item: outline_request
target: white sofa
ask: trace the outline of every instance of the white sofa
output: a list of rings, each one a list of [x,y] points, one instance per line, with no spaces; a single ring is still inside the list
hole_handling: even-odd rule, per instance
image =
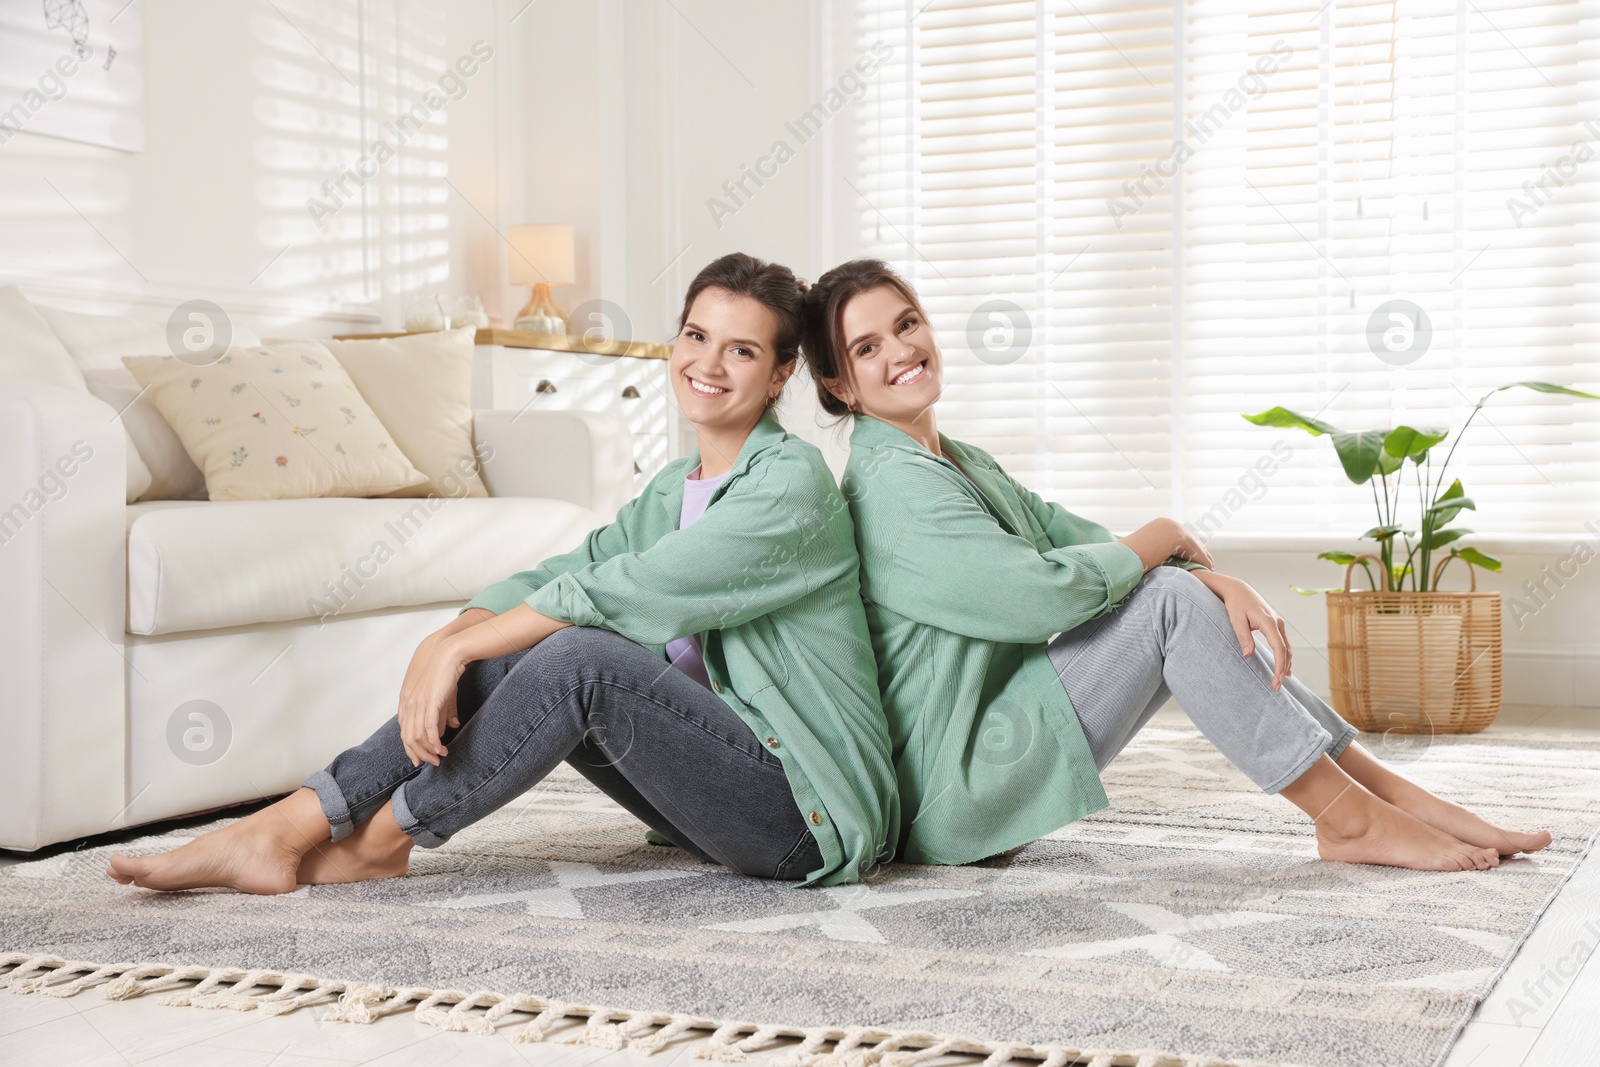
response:
[[[448,621],[483,586],[575,545],[633,493],[630,436],[621,418],[599,413],[476,411],[473,428],[489,498],[329,499],[224,502],[165,500],[126,504],[125,436],[111,406],[85,392],[53,384],[0,385],[0,848],[23,850],[283,793],[393,714],[402,674],[419,639]]]

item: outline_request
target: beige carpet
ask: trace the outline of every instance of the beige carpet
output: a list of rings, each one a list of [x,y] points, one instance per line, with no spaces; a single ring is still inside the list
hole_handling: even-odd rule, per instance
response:
[[[700,1040],[699,1054],[734,1061],[792,1035],[782,1059],[796,1067],[914,1063],[937,1049],[964,1049],[1063,1064],[1152,1052],[1144,1062],[1427,1066],[1437,1062],[1600,828],[1600,742],[1591,735],[1494,731],[1404,752],[1402,770],[1435,791],[1513,826],[1552,829],[1554,846],[1489,872],[1439,874],[1319,862],[1307,820],[1282,800],[1261,795],[1189,727],[1149,727],[1105,774],[1113,807],[1010,854],[960,869],[891,865],[860,886],[813,890],[740,877],[671,849],[647,845],[634,819],[567,770],[438,851],[417,850],[409,877],[360,885],[307,887],[274,899],[214,891],[167,895],[116,886],[102,874],[108,848],[66,853],[0,870],[0,978],[15,993],[170,996],[196,1006],[328,1011],[351,1022],[408,1009],[434,1025],[653,1051],[675,1038]],[[151,853],[178,845],[198,829],[118,847]]]

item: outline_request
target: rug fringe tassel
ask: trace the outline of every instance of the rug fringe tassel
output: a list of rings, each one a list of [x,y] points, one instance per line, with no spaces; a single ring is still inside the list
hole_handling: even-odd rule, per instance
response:
[[[413,999],[413,990],[397,990],[377,983],[354,982],[347,984],[337,1003],[320,1017],[322,1021],[331,1021],[370,1024],[401,1009]]]
[[[190,981],[198,984],[172,991],[158,1003],[171,1006],[256,1011],[273,1017],[336,998],[320,1020],[364,1024],[411,1008],[418,1023],[443,1031],[495,1035],[498,1023],[513,1012],[530,1013],[534,1018],[505,1035],[514,1043],[548,1042],[652,1055],[693,1031],[710,1031],[688,1050],[690,1059],[737,1064],[787,1037],[801,1037],[801,1044],[772,1056],[771,1067],[914,1067],[949,1052],[987,1055],[981,1067],[1002,1067],[1024,1059],[1032,1067],[1220,1067],[1225,1061],[1203,1056],[1176,1055],[1146,1050],[1089,1050],[1060,1046],[1033,1046],[914,1031],[895,1032],[866,1027],[800,1028],[718,1020],[676,1013],[630,1011],[589,1006],[525,995],[393,987],[377,983],[328,980],[301,973],[150,963],[102,964],[71,960],[45,953],[0,953],[0,986],[15,994],[69,997],[97,986],[108,1000],[125,1000]],[[583,1026],[552,1036],[557,1026],[582,1018]]]
[[[665,1016],[666,1021],[656,1031],[634,1039],[629,1044],[629,1049],[634,1052],[646,1056],[655,1054],[676,1038],[695,1027],[696,1021],[693,1017],[679,1014]]]
[[[517,1043],[533,1043],[545,1041],[551,1028],[559,1023],[572,1010],[572,1006],[558,1001],[551,1001],[529,1022],[511,1033],[510,1040]]]

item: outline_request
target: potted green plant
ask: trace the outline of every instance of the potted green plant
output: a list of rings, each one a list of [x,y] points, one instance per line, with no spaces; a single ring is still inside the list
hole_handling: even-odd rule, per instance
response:
[[[1307,595],[1323,593],[1328,596],[1330,684],[1335,709],[1361,729],[1408,732],[1472,732],[1490,724],[1500,708],[1501,634],[1499,593],[1477,593],[1474,566],[1499,572],[1501,561],[1461,542],[1472,530],[1452,524],[1462,511],[1477,509],[1458,478],[1448,479],[1451,458],[1474,418],[1493,395],[1514,387],[1593,400],[1600,396],[1546,382],[1524,381],[1497,387],[1478,400],[1435,472],[1431,453],[1452,436],[1447,428],[1402,426],[1387,430],[1348,431],[1282,407],[1242,416],[1256,425],[1300,429],[1314,436],[1329,436],[1348,480],[1372,491],[1377,524],[1360,536],[1376,542],[1373,554],[1326,550],[1316,557],[1346,566],[1344,587],[1295,590]],[[1437,584],[1446,565],[1456,558],[1469,564],[1470,592],[1440,592]],[[1358,564],[1367,574],[1369,590],[1351,592],[1350,575]],[[1417,510],[1415,529],[1404,515],[1413,499]],[[1408,468],[1414,493],[1406,490]]]

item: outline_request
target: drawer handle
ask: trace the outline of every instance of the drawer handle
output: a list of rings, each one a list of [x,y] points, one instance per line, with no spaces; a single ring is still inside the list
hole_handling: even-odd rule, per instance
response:
[[[541,379],[535,387],[534,392],[537,394],[553,394],[557,392],[557,388],[552,382],[547,379]]]
[[[640,398],[640,394],[634,386],[630,385],[623,388],[620,395],[624,399],[636,399]]]

